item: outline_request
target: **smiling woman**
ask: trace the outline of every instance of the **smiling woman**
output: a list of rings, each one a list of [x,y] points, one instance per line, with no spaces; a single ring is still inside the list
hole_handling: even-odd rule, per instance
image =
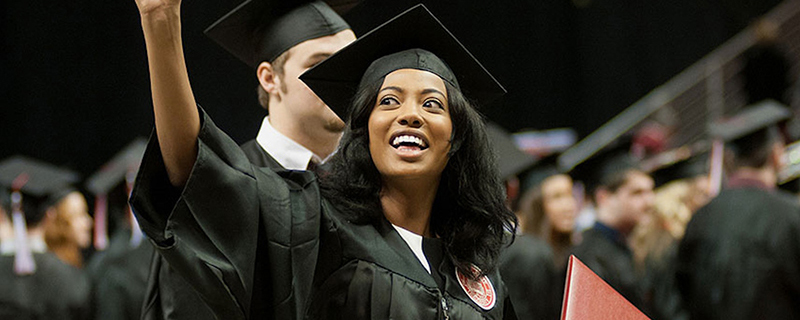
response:
[[[198,108],[200,123],[193,169],[181,190],[172,190],[157,139],[150,139],[131,200],[143,231],[157,244],[156,249],[195,289],[218,318],[237,319],[269,317],[281,319],[515,319],[515,314],[495,264],[502,246],[515,229],[515,216],[505,207],[504,196],[482,118],[461,92],[471,92],[481,103],[505,91],[421,4],[394,18],[306,72],[301,79],[347,123],[338,151],[330,160],[331,168],[319,178],[314,172],[258,167]],[[271,297],[271,301],[257,301],[259,297]],[[268,287],[253,286],[267,281]]]

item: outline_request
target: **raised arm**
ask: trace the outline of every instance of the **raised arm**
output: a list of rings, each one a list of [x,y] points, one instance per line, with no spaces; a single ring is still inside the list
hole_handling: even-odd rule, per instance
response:
[[[197,154],[197,139],[200,128],[200,120],[192,90],[189,81],[182,46],[180,12],[180,0],[135,0],[139,9],[148,57],[151,89],[155,118],[156,132],[167,173],[172,186],[183,186],[188,179]]]

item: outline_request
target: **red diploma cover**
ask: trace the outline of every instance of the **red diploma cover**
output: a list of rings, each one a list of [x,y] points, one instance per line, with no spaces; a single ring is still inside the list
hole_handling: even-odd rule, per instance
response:
[[[583,320],[618,319],[622,320],[631,319],[650,319],[640,311],[573,255],[570,257],[567,276],[561,316],[561,320],[568,320],[579,319]]]

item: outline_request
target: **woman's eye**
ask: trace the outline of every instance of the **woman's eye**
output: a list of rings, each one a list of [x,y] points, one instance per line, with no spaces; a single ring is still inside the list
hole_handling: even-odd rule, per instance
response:
[[[381,99],[379,104],[382,105],[388,105],[399,104],[399,102],[394,98],[390,97],[386,97]]]
[[[444,109],[443,105],[438,101],[434,100],[428,100],[423,103],[424,108],[425,107],[432,108]]]

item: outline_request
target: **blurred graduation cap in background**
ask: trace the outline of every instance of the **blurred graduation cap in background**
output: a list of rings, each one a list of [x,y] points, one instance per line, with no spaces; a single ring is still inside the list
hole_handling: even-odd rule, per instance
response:
[[[724,142],[724,149],[729,150],[734,157],[751,153],[764,147],[773,139],[786,139],[779,126],[791,117],[791,113],[786,106],[772,100],[767,100],[747,106],[731,117],[725,117],[708,124],[708,134],[717,141],[712,149],[711,161],[712,163],[711,176],[712,195],[714,195],[721,189],[722,179],[721,168],[715,171],[715,167],[722,167],[722,163],[726,163],[730,161],[723,161],[723,153],[721,149]]]
[[[511,134],[497,124],[489,121],[486,126],[488,135],[497,158],[498,165],[501,179],[506,179],[516,175],[523,171],[532,165],[537,161],[535,157],[520,150],[515,143]]]
[[[532,188],[540,184],[549,177],[566,172],[560,169],[557,161],[560,155],[566,150],[573,146],[577,140],[577,134],[573,129],[565,128],[560,128],[541,131],[530,131],[518,132],[513,135],[515,142],[520,149],[527,153],[537,156],[537,160],[535,164],[524,171],[521,175],[521,192],[523,193]]]
[[[143,156],[147,143],[146,139],[140,137],[131,142],[85,181],[87,190],[95,195],[95,203],[94,218],[95,224],[94,245],[96,250],[104,250],[108,244],[108,228],[111,222],[115,219],[129,222],[131,229],[131,245],[137,246],[143,238],[137,222],[133,217],[128,201],[134,180]]]
[[[571,172],[573,179],[580,181],[583,185],[587,194],[592,195],[597,188],[606,184],[617,175],[632,169],[641,170],[640,159],[631,154],[631,148],[633,143],[633,139],[632,135],[624,135],[606,145],[598,145],[584,139],[563,153],[557,160],[559,170],[563,172]],[[577,158],[569,157],[577,153],[585,154],[589,156]],[[597,130],[603,130],[603,127]],[[574,162],[579,159],[580,161]]]
[[[791,117],[791,113],[787,107],[773,100],[766,100],[756,104],[747,106],[733,116],[720,119],[709,124],[708,130],[710,136],[723,140],[737,151],[743,151],[748,150],[756,145],[764,142],[764,131],[770,127],[775,126]]]
[[[424,5],[418,4],[369,32],[327,59],[304,73],[300,78],[341,118],[346,120],[351,100],[361,83],[373,83],[395,70],[411,67],[432,72],[463,92],[466,96],[484,106],[489,104],[506,93],[502,86]]]
[[[535,157],[520,150],[514,141],[511,134],[494,122],[488,122],[486,125],[488,135],[496,157],[499,174],[506,186],[506,193],[509,204],[513,208],[520,194],[520,182],[516,175],[528,168],[536,162]]]
[[[228,51],[251,67],[256,68],[260,63],[265,61],[270,62],[292,47],[304,41],[334,34],[350,28],[340,15],[354,6],[360,1],[350,0],[333,0],[328,2],[332,4],[333,8],[323,1],[291,0],[246,0],[207,28],[205,32],[208,36]],[[338,14],[334,9],[340,10]]]
[[[654,180],[656,188],[673,181],[692,178],[709,174],[711,164],[710,161],[710,144],[704,141],[688,146],[683,146],[678,148],[663,152],[643,162],[642,166],[645,171],[650,173]]]
[[[27,233],[27,227],[38,225],[44,218],[48,209],[56,204],[67,195],[75,190],[72,185],[79,180],[79,175],[73,171],[58,167],[45,162],[22,156],[17,155],[0,162],[0,184],[5,192],[10,192],[10,210],[14,232],[15,268],[15,273],[19,275],[32,274],[36,270]]]

